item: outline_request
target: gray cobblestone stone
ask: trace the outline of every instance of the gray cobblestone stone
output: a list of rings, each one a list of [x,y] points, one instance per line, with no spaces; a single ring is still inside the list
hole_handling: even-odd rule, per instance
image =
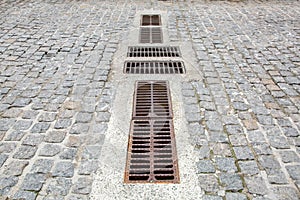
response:
[[[71,162],[63,161],[58,163],[57,163],[52,173],[52,174],[55,178],[56,176],[61,177],[72,177],[74,174],[74,166]]]
[[[72,121],[69,119],[60,119],[55,123],[54,128],[57,129],[65,129],[69,127],[70,126],[71,126]]]
[[[49,173],[54,163],[54,161],[53,160],[45,159],[40,159],[36,160],[32,167],[31,171],[35,173],[45,173],[43,174]]]
[[[34,146],[38,146],[43,140],[44,136],[35,134],[31,134],[26,136],[25,137],[22,143],[24,145]]]
[[[201,198],[204,200],[222,200],[223,198],[219,196],[209,195],[205,195]]]
[[[236,166],[235,165],[235,160],[233,158],[229,158],[225,157],[226,158],[221,157],[217,157],[215,160],[217,168],[221,171],[226,172],[236,172],[237,170]]]
[[[300,165],[293,165],[291,166],[286,166],[286,168],[292,179],[296,180],[300,180]]]
[[[19,147],[15,154],[14,153],[13,158],[22,159],[28,159],[32,158],[35,154],[36,150],[37,152],[37,147],[29,146],[25,145],[21,145],[23,146]]]
[[[89,194],[91,191],[92,180],[90,178],[84,177],[80,177],[77,183],[77,184],[74,185],[73,188],[72,192],[76,194]]]
[[[220,180],[221,184],[225,186],[226,190],[231,191],[238,191],[242,189],[243,189],[242,181],[239,175],[231,173],[224,173],[220,175]]]
[[[245,177],[245,180],[247,187],[248,188],[250,193],[253,194],[265,195],[267,192],[267,188],[261,177],[253,176],[251,177]]]
[[[207,160],[201,160],[197,162],[198,173],[213,173],[215,172],[215,168],[212,162],[213,161]]]
[[[13,131],[7,135],[5,140],[8,141],[19,141],[24,137],[25,133],[26,132],[20,131]]]
[[[73,160],[75,158],[77,151],[77,149],[75,148],[65,148],[62,152],[59,157],[62,159],[66,159]]]
[[[6,177],[0,177],[0,195],[7,195],[12,187],[17,184],[18,178],[14,176],[10,176]]]
[[[27,174],[21,187],[21,189],[31,191],[40,191],[44,182],[45,182],[46,176],[43,174]]]
[[[4,164],[8,157],[8,155],[4,154],[0,154],[0,166],[1,168],[3,164]]]
[[[25,161],[13,160],[13,161],[9,163],[9,164],[5,166],[5,168],[3,172],[4,175],[12,176],[12,175],[16,176],[20,176],[22,173],[24,169],[29,163],[30,162]]]
[[[38,155],[41,156],[52,157],[58,154],[59,153],[60,153],[62,148],[58,145],[52,144],[46,144],[40,151]]]
[[[63,141],[66,135],[66,132],[64,131],[50,131],[52,132],[48,132],[44,140],[45,142],[54,143],[59,143]]]
[[[49,129],[50,125],[49,123],[45,122],[39,122],[41,123],[37,123],[32,127],[31,132],[34,133],[44,133]]]
[[[72,183],[71,179],[66,178],[62,177],[57,177],[59,178],[54,178],[50,179],[50,182],[46,190],[46,192],[48,195],[52,195],[56,196],[59,195],[66,196],[68,193],[72,185]]]
[[[248,148],[250,147],[244,146],[242,147],[235,147],[233,148],[235,152],[235,154],[239,161],[240,160],[249,160],[254,159],[254,157],[250,149]]]
[[[226,200],[247,200],[247,198],[245,194],[237,193],[226,193]]]
[[[19,190],[14,196],[15,199],[22,199],[31,200],[35,200],[37,196],[37,193],[29,191],[27,191]]]

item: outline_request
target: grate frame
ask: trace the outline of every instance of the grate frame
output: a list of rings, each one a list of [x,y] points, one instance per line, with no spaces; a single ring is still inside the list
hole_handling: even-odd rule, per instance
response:
[[[135,86],[135,90],[133,104],[133,112],[132,117],[135,121],[135,119],[150,119],[154,118],[167,119],[172,119],[173,116],[170,91],[168,82],[164,81],[137,81]]]
[[[140,27],[140,35],[139,37],[140,43],[162,43],[163,41],[162,32],[162,28],[160,27]]]
[[[161,15],[157,14],[145,14],[141,15],[141,20],[140,25],[143,26],[161,26]]]
[[[173,123],[171,119],[153,119],[151,120],[132,120],[131,125],[128,145],[126,165],[124,180],[125,183],[180,183],[178,164],[174,131]],[[163,125],[163,127],[159,126]]]
[[[177,46],[129,46],[128,48],[127,57],[179,57],[177,58],[181,57],[181,55],[180,48]]]
[[[173,121],[173,118],[169,85],[169,81],[137,81],[135,85],[135,91],[133,108],[133,115],[130,127],[130,132],[128,142],[127,155],[124,178],[124,183],[174,183],[172,184],[180,183],[176,145]],[[164,101],[167,99],[168,103],[169,115],[151,115],[143,118],[135,115],[135,109],[140,95],[148,97],[150,93],[154,98],[156,94],[161,93],[161,94],[158,98],[165,96],[162,100]],[[150,100],[152,107],[154,101]],[[153,92],[156,87],[156,93]]]
[[[186,72],[185,66],[183,62],[181,61],[125,61],[124,66],[123,72],[126,74],[185,74]]]

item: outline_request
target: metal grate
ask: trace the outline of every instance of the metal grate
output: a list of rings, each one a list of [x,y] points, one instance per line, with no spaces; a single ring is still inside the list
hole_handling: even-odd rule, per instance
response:
[[[179,183],[179,174],[174,131],[171,108],[171,101],[168,83],[167,81],[137,81],[134,99],[134,105],[133,118],[131,125],[128,146],[125,176],[124,183]],[[162,104],[157,111],[155,108],[160,104]]]
[[[162,43],[162,29],[159,27],[141,27],[140,30],[140,43]]]
[[[184,74],[185,70],[184,63],[180,61],[126,61],[124,65],[124,73],[131,74]]]
[[[161,24],[161,22],[160,15],[142,15],[141,26],[160,26]]]
[[[163,46],[159,47],[143,46],[135,46],[137,47],[130,46],[128,49],[128,51],[127,56],[130,57],[180,57],[181,55],[179,48],[180,47],[174,46]]]
[[[144,119],[159,118],[172,119],[171,102],[168,83],[165,81],[140,81],[136,83],[136,87],[134,101],[133,115],[133,119],[143,118]]]
[[[129,138],[129,142],[125,176],[125,183],[179,183],[179,178],[175,139],[172,120],[133,120],[131,124],[131,129]]]

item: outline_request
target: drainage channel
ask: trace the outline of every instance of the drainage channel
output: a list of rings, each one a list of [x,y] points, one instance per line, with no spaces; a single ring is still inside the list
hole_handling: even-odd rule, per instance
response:
[[[152,10],[136,13],[135,26],[130,32],[128,38],[122,41],[114,57],[111,82],[117,90],[111,116],[101,154],[99,168],[92,186],[91,199],[185,199],[188,195],[189,199],[197,199],[202,193],[194,167],[197,160],[194,148],[189,141],[183,106],[181,90],[181,81],[200,78],[191,66],[191,62],[195,65],[196,61],[192,56],[191,43],[169,43],[164,24],[167,24],[167,11],[156,12]],[[141,28],[161,28],[164,44],[155,44],[148,40],[146,45],[140,41]],[[143,68],[137,73],[126,73],[126,67],[128,63]],[[155,65],[161,69],[154,73]],[[180,69],[175,69],[176,65],[181,65]],[[189,77],[185,76],[189,71]]]

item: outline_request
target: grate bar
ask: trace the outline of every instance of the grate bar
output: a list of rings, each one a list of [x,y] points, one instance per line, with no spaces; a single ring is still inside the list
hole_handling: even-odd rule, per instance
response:
[[[128,49],[127,57],[180,57],[181,55],[179,48],[180,47],[174,46],[164,46],[158,47],[140,46],[136,47],[130,46]]]
[[[184,74],[185,72],[185,67],[183,62],[179,61],[126,61],[124,65],[124,73],[131,74]]]

